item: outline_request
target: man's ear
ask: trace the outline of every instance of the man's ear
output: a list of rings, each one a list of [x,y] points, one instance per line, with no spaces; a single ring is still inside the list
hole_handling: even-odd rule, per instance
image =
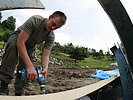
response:
[[[52,15],[50,15],[49,18],[50,20],[52,17]]]

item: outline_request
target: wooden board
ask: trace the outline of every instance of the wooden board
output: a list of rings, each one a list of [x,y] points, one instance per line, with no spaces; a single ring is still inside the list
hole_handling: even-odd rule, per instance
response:
[[[108,84],[120,76],[121,75],[116,75],[116,76],[109,78],[105,80],[102,80],[93,84],[79,88],[71,90],[61,92],[48,94],[41,95],[27,96],[0,96],[0,100],[74,100],[84,96],[95,91],[96,90]]]

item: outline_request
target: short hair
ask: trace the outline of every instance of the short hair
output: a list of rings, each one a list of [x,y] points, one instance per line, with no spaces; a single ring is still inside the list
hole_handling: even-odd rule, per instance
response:
[[[67,18],[65,14],[63,12],[59,11],[55,11],[51,16],[52,16],[52,18],[59,16],[60,17],[60,21],[63,26],[66,22]]]

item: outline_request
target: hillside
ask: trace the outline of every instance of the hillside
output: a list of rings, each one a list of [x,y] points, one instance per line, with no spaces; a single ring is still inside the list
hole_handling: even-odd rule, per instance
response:
[[[76,64],[75,61],[75,60],[69,57],[69,55],[64,53],[58,52],[53,52],[52,50],[50,57],[55,58],[59,60],[63,61],[64,65],[66,66],[81,67],[81,66],[84,67],[98,67],[96,68],[101,67],[117,67],[115,66],[110,66],[110,64],[116,62],[116,60],[108,60],[108,59],[105,55],[104,59],[102,59],[98,60],[94,58],[91,56],[87,58],[86,58],[83,60],[77,60]]]

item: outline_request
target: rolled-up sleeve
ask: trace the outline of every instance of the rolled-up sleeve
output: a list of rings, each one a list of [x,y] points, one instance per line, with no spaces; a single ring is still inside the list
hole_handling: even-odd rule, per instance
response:
[[[53,45],[55,40],[55,36],[53,31],[51,32],[50,33],[47,38],[44,44],[44,48],[50,50],[51,51]]]

